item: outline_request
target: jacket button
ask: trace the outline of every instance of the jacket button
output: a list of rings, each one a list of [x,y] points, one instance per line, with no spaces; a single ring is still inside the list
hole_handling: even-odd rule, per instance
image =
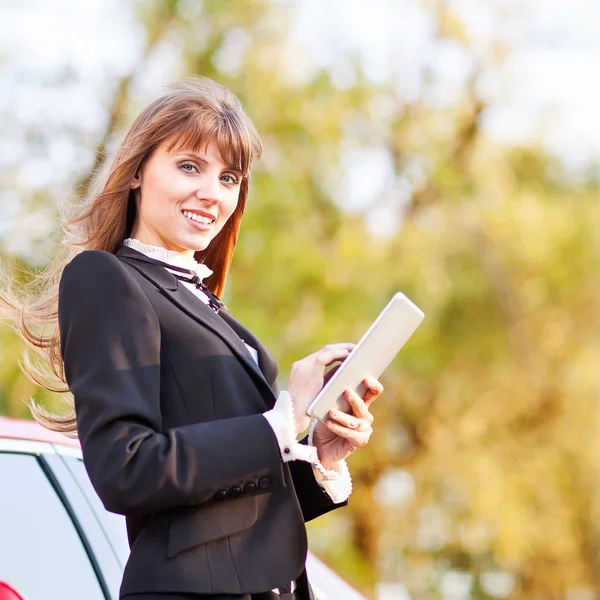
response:
[[[251,494],[255,493],[256,489],[256,485],[252,482],[247,482],[249,483],[246,483],[243,489],[245,494]]]
[[[269,487],[270,483],[269,479],[267,477],[263,477],[258,480],[258,487],[262,490],[263,490]]]
[[[219,490],[214,494],[215,499],[221,501],[226,499],[228,495],[226,490]]]
[[[238,498],[242,496],[242,491],[241,487],[237,486],[232,486],[229,490],[229,495],[234,498]]]

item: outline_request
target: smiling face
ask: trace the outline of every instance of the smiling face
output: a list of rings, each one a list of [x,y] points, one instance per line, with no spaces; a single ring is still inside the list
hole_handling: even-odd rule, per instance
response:
[[[223,162],[216,140],[212,140],[202,149],[195,152],[181,148],[168,149],[171,140],[167,139],[157,147],[148,160],[138,172],[132,185],[136,196],[136,217],[130,236],[144,243],[191,254],[197,251],[205,250],[233,213],[238,203],[242,173]]]

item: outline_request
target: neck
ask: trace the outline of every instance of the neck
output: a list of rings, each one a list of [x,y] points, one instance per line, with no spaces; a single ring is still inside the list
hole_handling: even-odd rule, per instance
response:
[[[195,251],[188,249],[175,246],[172,245],[158,235],[154,235],[135,230],[135,227],[134,229],[129,237],[138,241],[146,245],[164,249],[170,252],[175,252],[179,255],[194,258]]]
[[[179,263],[192,263],[197,264],[197,261],[195,260],[194,251],[188,250],[177,250],[167,246],[154,244],[135,237],[131,237],[124,240],[123,244],[134,248],[143,253],[151,256],[167,258],[174,260]]]
[[[198,277],[203,278],[212,275],[212,270],[204,264],[197,262],[192,252],[180,252],[163,247],[147,243],[135,238],[128,238],[123,241],[123,245],[131,247],[140,252],[148,256],[170,264],[194,271]]]

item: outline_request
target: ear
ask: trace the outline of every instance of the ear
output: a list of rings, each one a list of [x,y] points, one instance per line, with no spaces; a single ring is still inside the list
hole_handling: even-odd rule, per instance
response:
[[[138,169],[131,183],[131,189],[136,189],[140,187],[141,183],[141,174],[139,169]]]

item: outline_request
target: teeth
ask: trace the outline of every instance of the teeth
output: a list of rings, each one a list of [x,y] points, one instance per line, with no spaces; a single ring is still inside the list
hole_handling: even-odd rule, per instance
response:
[[[183,211],[184,216],[200,223],[208,224],[212,224],[214,221],[214,219],[198,215],[189,211]]]

